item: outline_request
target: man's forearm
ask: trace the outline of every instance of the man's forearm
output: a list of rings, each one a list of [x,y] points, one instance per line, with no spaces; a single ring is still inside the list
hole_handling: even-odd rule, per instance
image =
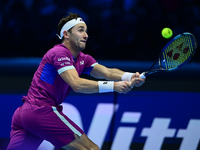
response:
[[[122,77],[122,76],[125,72],[121,70],[114,68],[110,68],[112,69],[108,69],[108,73],[106,77],[107,80],[120,81],[121,81]]]

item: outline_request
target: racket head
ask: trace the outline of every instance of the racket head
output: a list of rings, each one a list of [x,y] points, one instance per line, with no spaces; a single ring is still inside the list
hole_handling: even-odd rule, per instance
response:
[[[197,47],[196,39],[195,39],[194,35],[188,32],[186,32],[181,34],[180,34],[173,38],[162,50],[159,57],[159,64],[162,71],[171,71],[176,69],[180,67],[184,64],[188,62],[192,58],[196,51]]]

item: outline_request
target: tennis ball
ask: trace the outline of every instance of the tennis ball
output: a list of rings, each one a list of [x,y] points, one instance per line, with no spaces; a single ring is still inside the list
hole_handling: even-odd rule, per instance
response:
[[[165,29],[164,27],[161,33],[163,37],[167,39],[171,37],[172,37],[173,33],[173,31],[169,28],[166,27]]]

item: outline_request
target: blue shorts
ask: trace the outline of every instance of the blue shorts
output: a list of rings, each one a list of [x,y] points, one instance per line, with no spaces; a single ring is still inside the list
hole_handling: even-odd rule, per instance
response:
[[[24,150],[29,149],[29,150],[33,149],[36,150],[43,140],[46,140],[53,144],[57,149],[59,149],[64,146],[68,144],[75,139],[74,134],[76,134],[80,136],[84,133],[82,129],[81,129],[62,112],[62,106],[54,107],[56,106],[39,106],[30,104],[26,101],[22,106],[17,109],[14,114],[12,119],[12,123],[10,136],[11,136],[10,142],[7,149]]]

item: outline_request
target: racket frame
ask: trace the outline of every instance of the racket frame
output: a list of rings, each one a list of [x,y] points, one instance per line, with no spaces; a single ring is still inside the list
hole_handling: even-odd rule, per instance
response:
[[[157,72],[167,72],[175,70],[180,67],[184,65],[186,63],[191,60],[191,59],[195,53],[197,48],[197,45],[196,40],[194,35],[188,32],[184,32],[184,33],[178,35],[168,42],[162,50],[158,58],[149,69],[148,71],[143,72],[140,76],[140,78],[144,78],[149,75]],[[184,35],[188,35],[192,36],[192,37],[194,41],[194,45],[193,50],[194,48],[192,55],[181,64],[176,67],[168,69],[165,69],[162,67],[161,60],[162,62],[161,57],[162,53],[172,42],[176,40],[182,36],[186,36]],[[151,70],[158,62],[160,68]]]

